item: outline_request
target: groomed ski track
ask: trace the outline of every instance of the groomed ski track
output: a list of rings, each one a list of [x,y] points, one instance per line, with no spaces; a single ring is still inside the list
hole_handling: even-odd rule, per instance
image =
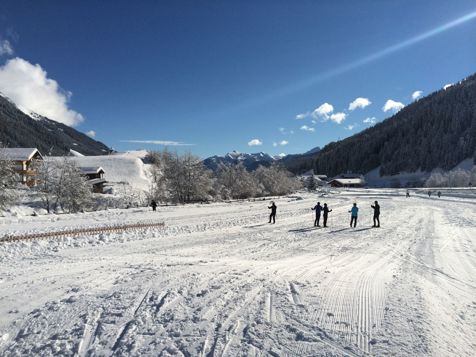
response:
[[[77,229],[104,224],[131,224],[146,220],[165,221],[164,227],[131,232],[114,232],[27,242],[3,242],[0,248],[0,356],[374,356],[474,356],[476,343],[476,199],[404,197],[404,191],[386,190],[355,190],[333,194],[326,198],[305,194],[275,199],[278,209],[276,225],[267,224],[269,200],[202,205],[160,207],[154,214],[146,209],[116,210],[76,215],[0,219],[0,235],[17,235],[68,229]],[[318,200],[333,209],[326,228],[314,228],[312,207]],[[381,229],[371,228],[371,205],[377,198],[382,208]],[[349,228],[348,210],[355,200],[362,210],[357,228]]]

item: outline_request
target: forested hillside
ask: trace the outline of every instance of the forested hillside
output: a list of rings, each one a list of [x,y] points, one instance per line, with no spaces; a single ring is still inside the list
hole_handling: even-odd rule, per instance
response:
[[[105,145],[72,128],[44,117],[34,119],[27,115],[17,108],[14,104],[4,97],[0,96],[0,143],[8,147],[34,147],[39,149],[41,153],[52,155],[67,155],[72,149],[84,155],[101,155],[109,153],[110,149]]]
[[[430,171],[436,168],[451,169],[464,159],[476,157],[476,73],[466,79],[444,90],[440,90],[409,105],[393,116],[374,126],[339,142],[331,142],[315,155],[303,155],[284,158],[283,162],[290,171],[298,173],[314,168],[315,172],[331,176],[350,171],[354,172],[365,173],[380,166],[380,175],[393,175],[404,171],[413,172],[419,170]]]

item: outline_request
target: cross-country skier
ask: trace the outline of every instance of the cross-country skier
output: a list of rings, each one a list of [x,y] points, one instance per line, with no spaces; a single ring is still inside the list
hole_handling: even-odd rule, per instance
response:
[[[437,194],[439,199],[441,196],[441,191],[437,191],[439,192]]]
[[[357,222],[358,214],[358,210],[359,210],[356,203],[354,203],[353,206],[349,212],[350,214],[351,212],[351,216],[350,227],[352,227],[352,225],[355,229]]]
[[[152,200],[151,202],[151,206],[154,212],[155,211],[156,211],[157,204],[155,200]]]
[[[316,214],[314,224],[315,227],[320,227],[320,223],[319,225],[320,220],[321,212],[323,208],[320,204],[320,202],[318,202],[317,205],[310,209],[317,211],[316,212]]]
[[[329,209],[326,202],[325,204],[324,202],[323,213],[323,227],[327,227],[327,221],[329,212],[332,212],[332,209]]]
[[[379,214],[380,216],[380,207],[377,200],[376,202],[375,200],[375,205],[371,205],[374,211],[373,222],[373,227],[380,227]]]
[[[271,213],[269,217],[269,222],[270,224],[272,219],[274,225],[275,221],[277,207],[274,202],[275,201],[272,201],[270,206],[267,208],[271,209]]]
[[[406,197],[409,198],[410,197],[410,193],[408,189],[406,192]]]

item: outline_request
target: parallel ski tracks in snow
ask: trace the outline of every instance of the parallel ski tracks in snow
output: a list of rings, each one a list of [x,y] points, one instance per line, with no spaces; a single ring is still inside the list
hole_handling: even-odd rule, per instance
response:
[[[169,355],[198,356],[345,356],[400,355],[427,355],[441,349],[448,355],[455,350],[462,356],[470,356],[475,333],[476,307],[474,303],[476,254],[474,248],[474,213],[466,207],[462,210],[453,203],[438,204],[426,210],[429,200],[411,200],[397,197],[387,200],[372,196],[382,201],[382,229],[370,229],[370,202],[363,203],[364,196],[359,196],[359,205],[364,213],[357,229],[348,228],[348,209],[354,198],[347,192],[327,200],[333,210],[329,229],[313,229],[310,209],[317,198],[310,195],[299,201],[278,200],[278,218],[275,225],[268,225],[267,202],[254,202],[216,206],[171,207],[164,235],[152,230],[142,236],[122,236],[100,243],[79,241],[80,247],[56,246],[54,242],[29,242],[26,248],[17,243],[0,246],[0,254],[10,247],[16,248],[6,263],[0,259],[3,274],[0,311],[9,322],[0,324],[0,355],[50,355],[59,354],[84,356]],[[23,309],[14,299],[24,294],[48,294],[43,300]],[[54,294],[44,287],[55,283]],[[433,219],[429,211],[437,211]],[[401,212],[397,216],[386,212]]]

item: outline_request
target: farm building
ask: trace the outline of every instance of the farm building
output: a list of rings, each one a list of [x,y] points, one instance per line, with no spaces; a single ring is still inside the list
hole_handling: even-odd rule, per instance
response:
[[[87,183],[91,185],[94,193],[103,193],[104,187],[105,182],[106,184],[106,179],[105,181],[104,176],[105,170],[101,167],[80,167],[81,174],[85,177],[87,178]]]
[[[323,186],[327,185],[328,177],[325,175],[321,175],[323,174],[318,175],[314,174],[313,170],[309,170],[300,176],[301,183],[302,182],[304,182],[309,179],[310,176],[313,176],[318,187],[319,186]]]
[[[365,180],[363,176],[358,174],[344,174],[340,176],[335,178],[334,178],[327,183],[333,187],[364,187],[366,184]]]
[[[31,187],[35,185],[36,181],[35,177],[37,174],[34,163],[39,160],[43,160],[43,157],[37,148],[0,148],[0,160],[5,160],[13,162],[15,171],[18,175],[20,182]]]

